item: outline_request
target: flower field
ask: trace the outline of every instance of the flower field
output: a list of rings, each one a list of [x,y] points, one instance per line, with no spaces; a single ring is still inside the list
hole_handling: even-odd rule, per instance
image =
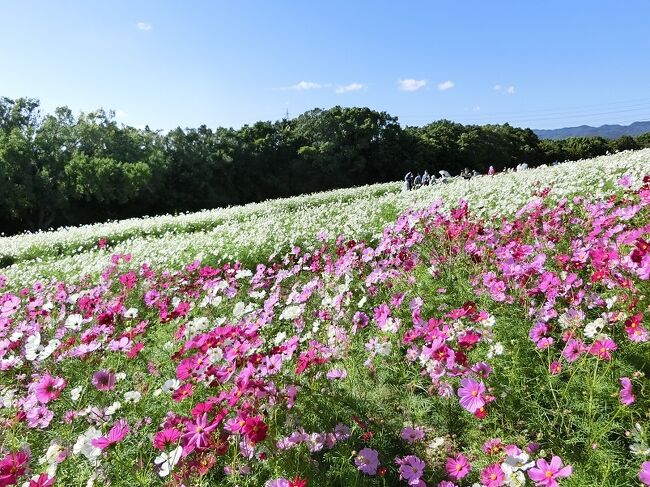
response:
[[[118,222],[0,239],[0,388],[0,486],[156,485],[293,487],[298,486],[650,486],[650,347],[647,327],[650,305],[650,149],[510,174],[478,178],[402,193],[394,183],[187,215]]]

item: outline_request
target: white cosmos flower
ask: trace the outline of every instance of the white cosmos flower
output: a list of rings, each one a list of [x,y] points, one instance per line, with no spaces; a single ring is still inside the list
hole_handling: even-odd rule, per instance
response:
[[[164,382],[164,383],[162,387],[163,392],[172,392],[176,390],[180,387],[181,384],[179,380],[175,379],[169,379]]]
[[[83,387],[81,386],[77,386],[70,391],[70,396],[72,401],[74,402],[78,401],[79,398],[81,394]]]
[[[245,308],[245,304],[243,302],[239,301],[235,305],[233,309],[233,316],[235,319],[239,319],[244,313]]]
[[[605,321],[600,317],[592,322],[588,323],[584,328],[583,332],[586,337],[592,339],[596,337],[601,331],[605,325]]]
[[[64,326],[72,330],[78,330],[83,322],[84,322],[83,316],[79,314],[72,314],[67,317]]]
[[[120,409],[122,405],[119,401],[115,401],[112,405],[107,408],[105,412],[106,415],[111,416],[118,410]]]
[[[138,391],[129,391],[124,394],[124,401],[127,403],[137,403],[141,400],[142,394]]]
[[[280,320],[293,320],[299,317],[302,313],[301,306],[297,305],[287,306],[282,312],[280,316]]]
[[[41,336],[39,332],[35,332],[34,334],[29,336],[26,340],[25,345],[25,358],[29,361],[34,361],[38,356],[41,341]]]
[[[490,345],[489,349],[487,353],[487,358],[492,358],[496,356],[502,355],[504,352],[504,348],[502,343],[498,342],[491,345]]]
[[[128,319],[133,319],[137,317],[138,315],[138,309],[133,307],[128,309],[124,312],[123,316]]]
[[[86,457],[90,461],[94,463],[101,454],[101,449],[91,444],[92,440],[102,436],[101,432],[91,425],[86,431],[86,432],[79,436],[73,448],[73,453],[76,455],[80,454]]]
[[[5,389],[1,391],[0,398],[0,408],[9,408],[13,407],[15,396],[16,391],[13,389]]]
[[[165,477],[169,475],[175,466],[179,461],[182,455],[183,447],[179,445],[178,447],[168,453],[164,452],[154,459],[154,463],[160,468],[159,473],[159,477]]]

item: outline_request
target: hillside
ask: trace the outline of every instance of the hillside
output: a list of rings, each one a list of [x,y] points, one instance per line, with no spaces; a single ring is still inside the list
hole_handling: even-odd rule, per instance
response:
[[[582,137],[599,136],[608,139],[616,139],[625,136],[630,136],[635,137],[650,132],[650,121],[639,121],[628,125],[621,125],[613,124],[596,127],[585,125],[555,129],[533,129],[534,133],[541,139],[547,139],[558,140],[570,137]]]
[[[650,477],[649,381],[647,313],[650,306],[650,149],[520,172],[479,177],[403,193],[397,183],[343,190],[217,211],[119,222],[0,239],[4,259],[14,261],[0,276],[0,486],[42,487],[66,486],[377,487],[390,486],[579,487],[594,485],[631,486]]]

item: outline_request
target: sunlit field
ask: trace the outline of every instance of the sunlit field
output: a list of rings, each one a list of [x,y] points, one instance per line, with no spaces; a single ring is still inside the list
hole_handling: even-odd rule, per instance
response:
[[[647,333],[650,300],[650,148],[520,172],[477,177],[405,192],[400,183],[354,188],[184,215],[137,219],[0,238],[0,485],[256,486],[279,487],[310,486],[627,486],[650,485],[650,347]]]

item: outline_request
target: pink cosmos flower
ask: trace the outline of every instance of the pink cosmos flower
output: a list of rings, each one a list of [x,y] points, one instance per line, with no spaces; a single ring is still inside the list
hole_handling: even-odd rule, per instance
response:
[[[649,486],[650,486],[650,461],[647,461],[642,464],[641,469],[638,476],[640,480],[644,485]]]
[[[55,477],[51,477],[46,473],[41,473],[37,478],[31,479],[27,487],[54,487]]]
[[[47,404],[49,402],[58,398],[65,387],[66,381],[62,378],[52,376],[46,373],[35,386],[34,390],[37,400],[43,404]]]
[[[547,349],[551,347],[553,345],[554,341],[553,337],[543,337],[536,344],[539,349]]]
[[[419,428],[405,427],[401,433],[401,438],[412,444],[423,439],[425,435],[423,431]]]
[[[182,436],[182,440],[185,452],[189,453],[195,449],[202,449],[207,447],[210,443],[210,437],[212,432],[217,428],[218,424],[216,423],[208,425],[207,414],[203,414],[192,422],[188,422],[186,425],[186,433]]]
[[[562,364],[558,361],[553,361],[549,366],[549,371],[552,375],[556,375],[562,372]]]
[[[465,477],[470,471],[471,467],[466,457],[463,454],[459,453],[454,457],[450,457],[446,460],[445,467],[448,476],[454,480],[459,480]]]
[[[177,402],[181,402],[185,399],[192,396],[193,392],[193,387],[191,383],[185,383],[176,390],[172,392],[172,399]]]
[[[379,465],[378,455],[377,451],[366,447],[359,451],[355,458],[355,463],[358,469],[362,472],[368,475],[374,475],[377,473],[377,469]]]
[[[458,390],[458,394],[460,399],[460,405],[468,411],[474,413],[486,404],[486,401],[483,395],[487,389],[483,383],[469,378],[465,378],[461,380],[460,387]]]
[[[486,487],[498,487],[503,485],[505,481],[505,476],[500,464],[499,463],[495,463],[488,466],[481,471],[481,480],[482,484]]]
[[[408,455],[401,459],[397,457],[396,462],[399,466],[400,479],[407,481],[410,486],[418,486],[426,465],[424,461],[414,455]]]
[[[500,438],[495,438],[487,441],[482,445],[481,449],[484,453],[489,454],[498,454],[504,450],[504,444]]]
[[[629,339],[634,342],[644,342],[648,341],[648,332],[644,327],[639,324],[635,323],[625,328],[625,329]]]
[[[603,338],[594,342],[589,349],[589,353],[601,359],[606,360],[611,360],[612,357],[610,352],[617,350],[617,344],[610,338]]]
[[[544,459],[537,459],[536,467],[532,467],[528,472],[529,478],[535,482],[536,486],[551,487],[557,487],[558,485],[557,479],[568,477],[572,474],[572,465],[563,466],[562,461],[559,456],[553,456],[551,460],[550,464]]]
[[[44,429],[48,427],[52,419],[53,419],[54,413],[44,406],[37,406],[30,409],[26,414],[27,423],[30,428]]]
[[[620,378],[621,388],[619,394],[621,404],[626,405],[632,405],[635,401],[635,397],[633,394],[632,383],[630,379],[626,377]]]
[[[116,377],[114,373],[104,369],[99,371],[94,374],[92,379],[92,383],[98,390],[103,391],[109,391],[114,389],[116,384]]]
[[[162,451],[166,449],[169,446],[175,445],[178,441],[180,437],[180,433],[177,429],[173,428],[166,428],[163,430],[158,432],[154,435],[153,442],[154,447],[159,450]]]
[[[121,420],[116,421],[107,436],[101,436],[97,438],[92,439],[91,442],[92,445],[103,450],[114,444],[118,443],[124,439],[129,431],[128,423],[123,419],[119,419]]]
[[[20,298],[10,293],[5,299],[5,300],[0,307],[0,316],[5,317],[9,317],[16,313],[20,307],[21,302]]]
[[[571,363],[576,361],[582,354],[584,350],[584,346],[582,341],[572,338],[567,341],[567,342],[563,351],[562,350],[562,355],[567,361]]]

